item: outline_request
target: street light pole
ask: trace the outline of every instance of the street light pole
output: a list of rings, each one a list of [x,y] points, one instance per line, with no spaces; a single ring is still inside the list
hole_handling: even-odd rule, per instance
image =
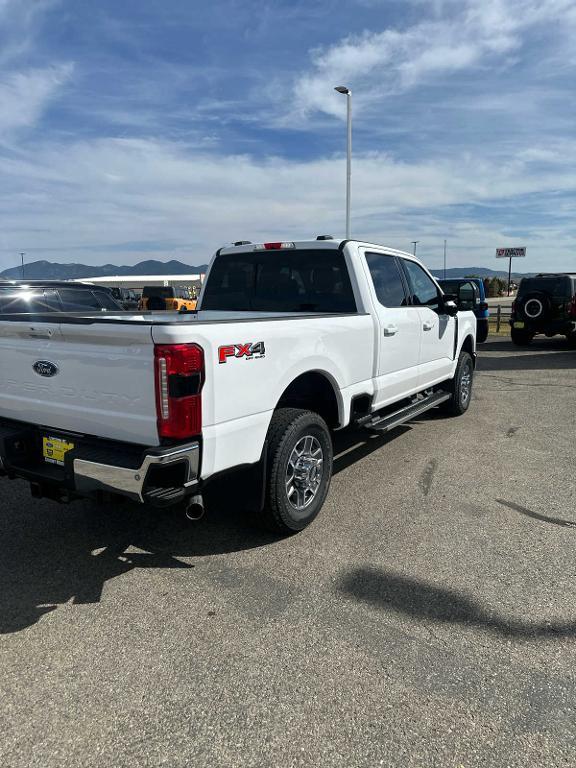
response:
[[[417,244],[420,242],[418,241],[411,241],[413,245],[413,255],[416,256]]]
[[[443,276],[445,280],[446,278],[446,250],[447,242],[445,238],[444,243],[444,249],[443,268]]]
[[[26,255],[25,252],[20,252],[21,260],[21,276],[23,280],[24,278],[24,256]]]
[[[347,99],[347,161],[346,184],[346,238],[351,239],[351,173],[352,151],[352,106],[351,102],[352,94],[351,90],[347,87],[343,86],[339,86],[334,89],[340,93],[346,95]]]

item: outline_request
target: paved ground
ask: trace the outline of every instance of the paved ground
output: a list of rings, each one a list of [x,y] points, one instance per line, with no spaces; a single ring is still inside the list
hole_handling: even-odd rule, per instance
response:
[[[338,470],[323,515],[305,533],[280,541],[244,528],[232,501],[222,502],[199,524],[120,509],[101,511],[86,502],[65,507],[30,500],[26,485],[0,480],[0,762],[3,768],[123,766],[215,767],[300,766],[407,767],[573,766],[576,762],[576,560],[576,353],[557,340],[545,340],[519,352],[500,339],[483,345],[472,410],[462,419],[426,418],[383,439],[357,434],[339,440]]]

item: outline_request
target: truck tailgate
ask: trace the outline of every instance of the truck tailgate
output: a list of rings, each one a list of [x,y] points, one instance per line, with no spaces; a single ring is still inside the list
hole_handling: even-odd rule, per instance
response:
[[[0,321],[0,416],[72,432],[149,445],[158,445],[155,398],[153,345],[149,326],[114,324],[70,324]],[[52,363],[47,366],[33,366],[39,362]]]

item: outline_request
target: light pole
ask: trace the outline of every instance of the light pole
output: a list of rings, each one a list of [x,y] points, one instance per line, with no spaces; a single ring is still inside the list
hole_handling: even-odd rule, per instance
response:
[[[26,255],[25,252],[20,252],[21,260],[21,276],[23,280],[24,278],[24,256]]]
[[[340,93],[346,95],[347,99],[347,163],[346,186],[346,238],[351,239],[351,227],[350,223],[351,211],[351,170],[352,148],[352,113],[351,100],[352,92],[347,86],[339,86],[334,89]]]
[[[413,245],[413,255],[416,256],[417,244],[420,242],[418,241],[411,241]]]
[[[446,278],[446,255],[447,241],[445,238],[444,243],[443,266],[443,276],[445,280]]]

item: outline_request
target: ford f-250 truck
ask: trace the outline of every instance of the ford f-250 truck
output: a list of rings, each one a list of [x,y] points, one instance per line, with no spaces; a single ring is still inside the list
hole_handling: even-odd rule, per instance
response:
[[[420,262],[409,254],[370,243],[322,238],[304,242],[245,243],[220,249],[213,258],[194,314],[0,315],[0,474],[30,481],[33,495],[63,501],[90,495],[105,500],[119,496],[155,506],[181,505],[192,517],[203,509],[203,489],[234,468],[249,473],[250,482],[237,484],[238,506],[253,506],[267,525],[286,533],[301,530],[317,516],[329,490],[333,460],[331,431],[353,425],[384,432],[438,405],[450,414],[464,414],[470,403],[475,360],[476,321],[472,312],[460,312]]]

